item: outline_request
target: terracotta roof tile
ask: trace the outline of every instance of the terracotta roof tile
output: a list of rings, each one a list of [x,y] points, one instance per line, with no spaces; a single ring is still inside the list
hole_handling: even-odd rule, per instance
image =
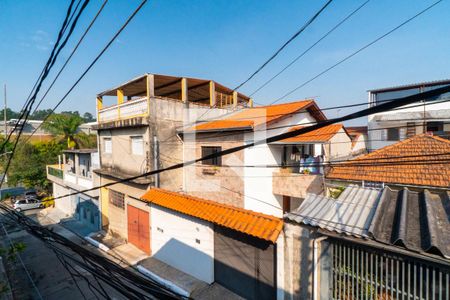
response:
[[[277,121],[283,118],[299,111],[309,109],[314,112],[316,117],[323,120],[327,118],[322,113],[313,100],[303,100],[289,103],[249,108],[247,108],[237,112],[223,119],[202,123],[195,126],[192,130],[201,131],[228,130],[247,129],[254,129],[255,127]]]
[[[382,148],[371,153],[358,158],[338,165],[332,166],[330,172],[325,176],[329,179],[337,179],[363,181],[371,181],[411,185],[442,187],[449,188],[450,186],[450,156],[450,141],[442,138],[425,134],[421,134],[389,146]],[[447,161],[441,162],[435,160],[445,160]]]
[[[332,124],[325,127],[320,128],[310,132],[306,133],[290,138],[282,140],[281,142],[327,142],[337,133],[343,128],[344,128],[342,124]],[[293,131],[305,127],[303,126],[296,126],[288,131]]]
[[[283,223],[281,219],[271,216],[227,205],[221,204],[216,202],[157,188],[152,188],[141,197],[142,200],[188,215],[250,235],[262,239],[275,243],[282,229]]]

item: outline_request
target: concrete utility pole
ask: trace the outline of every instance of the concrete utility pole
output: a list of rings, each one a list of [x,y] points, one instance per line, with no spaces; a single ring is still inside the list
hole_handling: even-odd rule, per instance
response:
[[[7,137],[7,106],[7,97],[6,86],[6,82],[4,85],[4,128],[5,140]]]

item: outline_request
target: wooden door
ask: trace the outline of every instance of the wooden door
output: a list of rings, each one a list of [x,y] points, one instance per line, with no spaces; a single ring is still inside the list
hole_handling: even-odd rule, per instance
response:
[[[150,244],[149,213],[128,204],[128,241],[140,249],[150,255]]]

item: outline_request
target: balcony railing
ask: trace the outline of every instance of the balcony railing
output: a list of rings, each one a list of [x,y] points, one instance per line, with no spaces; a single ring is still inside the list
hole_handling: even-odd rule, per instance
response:
[[[63,167],[60,168],[59,165],[48,165],[47,168],[48,175],[49,175],[62,179],[64,179],[64,174]]]
[[[99,122],[104,122],[143,116],[147,115],[148,109],[147,97],[144,97],[132,100],[117,105],[104,108],[98,111],[98,118]]]

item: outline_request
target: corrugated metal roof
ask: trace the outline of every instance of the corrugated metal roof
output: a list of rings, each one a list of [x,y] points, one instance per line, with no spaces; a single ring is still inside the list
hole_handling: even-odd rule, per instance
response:
[[[400,90],[410,88],[425,86],[439,85],[450,84],[450,79],[442,79],[444,80],[439,80],[423,82],[411,84],[401,85],[383,88],[368,90],[368,92],[372,92],[372,93],[388,91],[396,90]]]
[[[440,255],[450,259],[450,197],[449,192],[436,193],[432,193],[426,189],[420,192],[411,191],[406,188],[399,191],[392,190],[387,187],[383,190],[380,203],[372,222],[369,231],[375,240],[384,243],[403,247],[409,250],[417,252],[425,252]]]
[[[262,239],[275,243],[283,227],[283,220],[275,217],[227,205],[221,204],[216,202],[157,188],[152,188],[141,197],[141,199],[172,210],[201,219]]]
[[[337,199],[317,195],[309,194],[298,209],[285,215],[286,218],[292,221],[322,228],[331,231],[359,237],[367,237],[371,219],[375,212],[377,206],[379,195],[379,190],[360,187],[352,185],[346,188]]]

